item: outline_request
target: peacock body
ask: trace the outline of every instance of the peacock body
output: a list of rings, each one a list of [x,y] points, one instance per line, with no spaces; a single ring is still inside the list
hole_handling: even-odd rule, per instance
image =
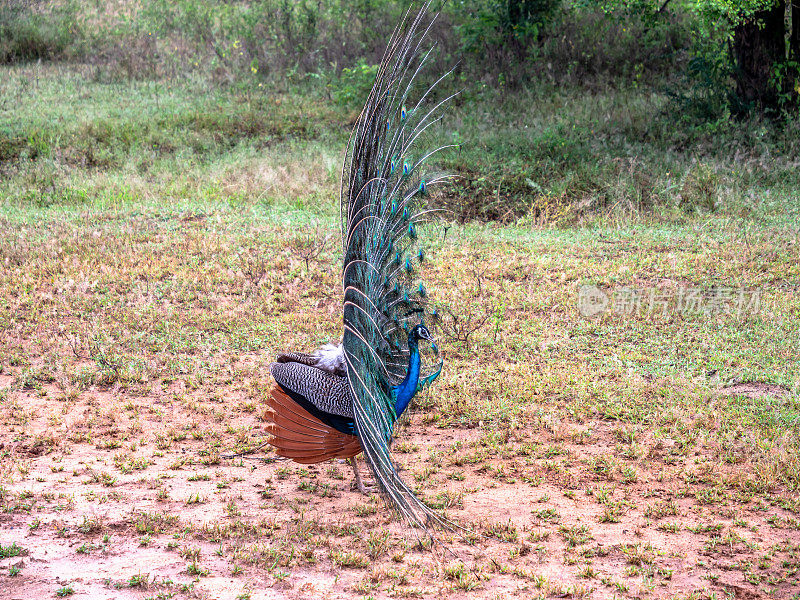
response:
[[[440,118],[439,110],[447,98],[427,108],[434,85],[423,90],[412,106],[411,102],[415,81],[431,52],[421,50],[432,21],[426,18],[427,4],[415,15],[407,14],[390,39],[373,86],[350,137],[343,167],[340,203],[343,258],[343,336],[340,346],[326,346],[313,354],[281,353],[270,369],[276,383],[268,403],[267,419],[277,453],[301,463],[314,463],[336,457],[352,459],[359,488],[364,489],[353,457],[362,452],[382,493],[411,525],[426,530],[432,519],[441,522],[400,478],[389,451],[395,423],[417,392],[437,378],[443,366],[429,328],[437,321],[436,311],[430,305],[427,290],[415,277],[426,255],[418,246],[420,227],[431,215],[424,202],[429,188],[448,176],[423,173],[424,161],[441,148],[423,154],[415,147],[428,128]]]

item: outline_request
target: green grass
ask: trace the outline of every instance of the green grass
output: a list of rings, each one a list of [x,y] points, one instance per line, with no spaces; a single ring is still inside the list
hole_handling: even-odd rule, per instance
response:
[[[190,205],[223,201],[234,204],[269,203],[303,186],[304,203],[327,191],[336,172],[335,159],[327,156],[327,144],[315,145],[312,169],[301,176],[285,170],[292,157],[307,156],[311,140],[334,138],[338,147],[346,135],[340,111],[311,98],[264,91],[260,88],[242,94],[209,90],[202,80],[169,85],[158,82],[105,83],[86,79],[85,69],[60,66],[30,67],[7,68],[2,86],[6,101],[0,112],[0,153],[5,176],[1,190],[7,202],[31,207],[66,206],[111,207],[158,196],[158,203],[169,197]],[[264,155],[276,158],[271,168],[262,162]]]
[[[13,543],[7,546],[0,545],[0,558],[8,558],[22,555],[26,554],[26,550],[15,543]]]
[[[5,177],[0,190],[8,202],[29,207],[54,205],[106,207],[152,199],[158,204],[169,198],[184,208],[223,201],[239,206],[274,205],[319,214],[337,192],[338,164],[352,114],[308,87],[285,91],[252,80],[235,87],[215,86],[200,74],[167,80],[107,80],[87,66],[44,63],[6,68],[2,85],[5,101],[0,108],[0,156]],[[442,164],[461,176],[439,199],[459,219],[494,219],[522,225],[584,225],[638,221],[684,224],[715,216],[789,226],[799,213],[792,197],[800,182],[790,157],[798,152],[796,123],[732,122],[711,130],[681,122],[664,94],[649,88],[609,89],[589,95],[579,89],[544,84],[503,98],[491,90],[477,93],[467,88],[441,127],[435,128],[430,143],[458,142],[462,149],[442,155]]]

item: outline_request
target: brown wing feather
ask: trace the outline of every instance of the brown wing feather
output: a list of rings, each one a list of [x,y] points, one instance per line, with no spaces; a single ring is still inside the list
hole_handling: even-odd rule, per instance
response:
[[[330,428],[308,412],[291,399],[280,386],[275,385],[271,391],[271,395],[267,402],[267,406],[277,414],[281,415],[285,420],[293,422],[296,426],[291,426],[302,431],[308,430],[317,432],[321,435],[325,435]]]
[[[303,429],[294,422],[289,420],[282,414],[270,411],[268,417],[272,422],[267,425],[267,430],[275,436],[290,439],[294,439],[307,441],[311,443],[321,443],[327,436],[327,432],[319,432],[316,430]]]
[[[356,436],[344,434],[322,422],[296,403],[278,384],[272,388],[263,417],[269,422],[267,429],[272,435],[269,443],[275,447],[276,453],[302,464],[312,464],[333,458],[349,458],[361,453],[361,444]]]
[[[290,458],[294,461],[301,464],[315,464],[333,458],[339,457],[339,451],[332,451],[321,453],[310,453],[305,450],[294,450],[276,449],[276,453],[287,458]]]

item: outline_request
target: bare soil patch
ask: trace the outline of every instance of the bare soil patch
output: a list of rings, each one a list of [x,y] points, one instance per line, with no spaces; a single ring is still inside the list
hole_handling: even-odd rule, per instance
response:
[[[742,395],[751,398],[761,398],[765,396],[770,396],[780,398],[789,396],[792,392],[783,386],[773,384],[758,382],[749,382],[745,383],[740,383],[722,388],[721,394],[726,395]]]
[[[350,489],[350,466],[335,462],[307,467],[276,459],[267,449],[236,459],[223,458],[243,443],[257,449],[265,432],[257,410],[241,410],[242,388],[219,389],[213,399],[175,382],[139,396],[117,385],[66,395],[53,383],[35,390],[9,388],[15,378],[5,374],[0,380],[6,391],[0,449],[3,482],[0,541],[6,554],[16,545],[20,553],[0,559],[0,599],[48,598],[59,593],[88,598],[182,598],[521,597],[709,597],[761,598],[796,598],[800,565],[800,508],[796,495],[775,488],[762,495],[719,485],[721,480],[747,465],[733,465],[727,474],[694,470],[697,449],[685,453],[655,436],[640,435],[628,460],[609,453],[629,435],[612,421],[561,422],[552,427],[517,427],[501,433],[475,428],[435,427],[426,410],[417,410],[399,432],[395,451],[406,479],[419,485],[419,492],[473,532],[464,537],[445,535],[443,548],[422,549],[377,497],[365,498]],[[265,367],[267,357],[250,356],[248,361]]]

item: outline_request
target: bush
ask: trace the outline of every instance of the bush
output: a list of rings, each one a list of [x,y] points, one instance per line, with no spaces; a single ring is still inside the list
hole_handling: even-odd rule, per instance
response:
[[[72,4],[68,2],[58,7],[51,6],[38,10],[39,3],[35,3],[30,0],[6,0],[0,4],[0,64],[58,58],[65,54],[75,40],[81,37],[75,16],[76,12]]]
[[[542,29],[548,25],[561,0],[468,0],[464,0],[459,5],[456,17],[460,16],[460,22],[456,27],[460,41],[460,49],[484,68],[489,68],[498,83],[517,83],[524,78],[525,64],[531,47],[537,40]]]
[[[333,88],[332,96],[337,103],[347,106],[359,106],[363,104],[373,85],[378,69],[378,65],[369,65],[361,58],[353,68],[343,68],[337,83]]]
[[[140,15],[148,30],[161,37],[171,39],[174,47],[184,48],[196,56],[206,56],[212,67],[226,70],[235,79],[257,73],[260,77],[269,76],[302,75],[332,70],[337,73],[344,67],[356,65],[359,60],[378,65],[388,38],[401,14],[402,6],[385,0],[362,0],[358,2],[333,1],[324,3],[284,0],[253,0],[249,2],[209,3],[202,0],[151,0]]]

